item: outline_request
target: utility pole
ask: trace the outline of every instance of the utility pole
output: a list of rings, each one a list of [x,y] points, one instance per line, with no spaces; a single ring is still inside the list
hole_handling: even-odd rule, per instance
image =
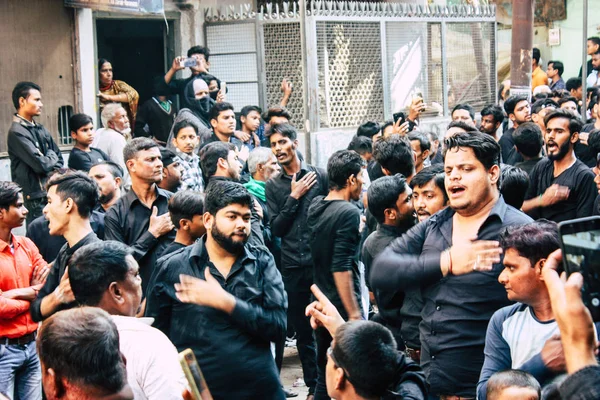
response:
[[[534,11],[534,0],[513,0],[512,5],[512,32],[511,55],[511,82],[510,95],[526,95],[531,99],[532,92],[531,87],[532,61],[533,33]]]

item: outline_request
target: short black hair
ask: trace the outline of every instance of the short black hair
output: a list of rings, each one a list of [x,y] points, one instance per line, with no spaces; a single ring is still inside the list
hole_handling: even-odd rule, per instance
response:
[[[396,342],[390,330],[378,323],[371,321],[350,321],[341,325],[337,330],[335,336],[335,345],[332,349],[332,361],[346,372],[346,378],[352,385],[357,394],[365,398],[378,398],[384,396],[388,390],[398,379],[398,366],[402,359],[398,354]]]
[[[359,137],[363,136],[371,138],[380,132],[381,132],[381,127],[379,123],[372,121],[367,121],[359,126],[357,130],[356,136],[360,136]]]
[[[539,49],[534,47],[532,50],[532,59],[536,61],[536,62],[538,65],[541,57],[541,54]]]
[[[234,108],[232,104],[227,102],[218,102],[214,104],[209,113],[209,120],[217,120],[219,115],[223,112],[229,110],[234,111]]]
[[[511,248],[516,250],[520,256],[529,259],[532,268],[539,260],[547,258],[552,252],[560,248],[560,240],[558,230],[558,226],[555,222],[543,219],[542,219],[523,225],[510,228],[500,237],[500,242],[501,246],[505,251]]]
[[[285,118],[289,121],[291,121],[292,120],[291,115],[288,110],[284,107],[279,106],[275,106],[267,109],[267,111],[263,114],[262,118],[266,123],[270,123],[271,118],[276,117],[281,117]]]
[[[426,185],[433,180],[437,187],[440,189],[443,194],[445,201],[448,201],[448,195],[445,188],[445,183],[444,168],[443,164],[437,164],[424,168],[411,179],[410,184],[411,189],[418,188]]]
[[[590,132],[589,131],[588,142],[588,146],[591,151],[595,154],[597,155],[600,151],[600,129],[595,129]]]
[[[600,37],[594,36],[588,38],[587,41],[590,41],[596,45],[600,46]]]
[[[463,148],[471,148],[479,162],[488,170],[495,165],[499,165],[500,153],[500,146],[498,143],[492,136],[477,131],[473,132],[461,132],[449,137],[444,140],[444,159],[449,150]]]
[[[364,155],[368,153],[372,153],[372,139],[368,137],[364,136],[354,136],[350,142],[347,149],[355,151],[361,155]]]
[[[471,119],[475,120],[475,111],[473,107],[470,104],[464,103],[460,104],[458,104],[452,109],[451,116],[452,116],[455,111],[460,110],[464,110],[468,111],[469,115],[470,115]]]
[[[179,158],[175,152],[167,148],[161,147],[160,148],[161,159],[163,164],[163,168],[167,168],[172,164],[176,162],[179,162]]]
[[[89,218],[99,199],[99,189],[95,181],[86,174],[80,171],[69,171],[64,174],[56,174],[51,177],[47,184],[47,190],[56,185],[56,192],[62,202],[71,198],[77,207],[78,213],[82,218]]]
[[[27,81],[17,82],[12,92],[12,98],[13,104],[16,110],[19,110],[19,98],[23,98],[27,99],[30,93],[30,90],[37,90],[41,92],[40,86],[32,82]]]
[[[504,103],[504,109],[507,115],[513,114],[516,107],[519,102],[526,101],[529,103],[527,96],[521,95],[513,95],[506,99]]]
[[[541,130],[537,124],[532,122],[526,122],[518,126],[513,133],[514,144],[518,152],[527,157],[537,157],[542,149],[544,143]]]
[[[216,215],[218,211],[232,204],[237,204],[248,207],[252,210],[253,202],[252,197],[246,188],[240,183],[229,181],[213,181],[208,187],[205,193],[204,211],[214,216]]]
[[[495,123],[501,123],[504,121],[505,115],[504,117],[504,112],[501,107],[495,104],[489,104],[484,107],[481,111],[481,113],[480,113],[482,117],[490,115],[492,115]]]
[[[105,160],[97,163],[92,166],[96,166],[101,165],[105,165],[107,166],[109,171],[114,178],[123,178],[124,174],[122,167],[114,162]]]
[[[278,124],[272,125],[267,133],[267,137],[269,137],[276,133],[280,134],[283,136],[288,138],[293,141],[297,139],[297,132],[296,128],[292,125],[288,123]]]
[[[538,381],[529,373],[521,370],[516,370],[507,370],[494,373],[489,379],[487,384],[486,395],[488,400],[498,400],[500,395],[504,389],[511,387],[526,388],[530,388],[537,392],[538,396],[538,400],[542,400],[541,393],[541,387]]]
[[[407,138],[399,135],[392,135],[377,142],[374,147],[373,155],[377,162],[391,174],[401,173],[405,176],[410,177],[414,172],[414,160],[412,148]]]
[[[474,126],[463,121],[451,121],[448,125],[446,130],[448,130],[452,128],[458,128],[462,129],[466,132],[476,132],[477,128]]]
[[[137,157],[137,154],[141,151],[149,150],[153,148],[159,148],[158,144],[153,140],[147,137],[139,137],[133,139],[128,143],[126,145],[123,150],[124,161],[126,162]]]
[[[194,55],[195,54],[199,54],[203,55],[206,61],[209,61],[210,53],[208,47],[200,46],[197,45],[192,47],[188,50],[187,55],[188,58]]]
[[[0,209],[8,210],[12,206],[16,205],[18,198],[19,193],[22,193],[22,188],[17,184],[13,182],[9,181],[0,181]]]
[[[180,227],[180,219],[186,219],[191,220],[196,215],[203,215],[204,211],[204,194],[200,192],[189,190],[184,190],[176,193],[171,197],[168,204],[168,208],[172,222],[178,230]]]
[[[412,131],[408,136],[409,141],[418,141],[422,152],[429,150],[430,150],[431,146],[431,144],[427,136],[423,133],[416,131]]]
[[[346,187],[348,178],[352,175],[356,177],[360,174],[365,163],[358,153],[352,150],[339,150],[332,154],[329,159],[327,164],[327,168],[329,187],[330,190],[339,190]]]
[[[559,77],[560,75],[561,77],[564,71],[564,65],[561,61],[555,60],[550,60],[549,62],[548,60],[548,65],[552,64],[553,68],[553,69],[557,69]]]
[[[576,104],[576,106],[578,105],[578,101],[575,97],[571,96],[565,96],[558,100],[557,104],[558,102],[559,108],[563,104],[568,102],[572,102]]]
[[[218,160],[222,158],[226,160],[228,159],[229,152],[235,150],[235,145],[229,142],[220,142],[215,142],[209,143],[202,148],[199,155],[201,168],[206,182],[216,173]]]
[[[582,132],[581,131],[583,125],[581,119],[576,115],[572,112],[567,110],[561,109],[557,109],[547,114],[544,119],[545,126],[547,127],[549,122],[553,119],[559,118],[568,119],[569,121],[569,130],[570,134]]]
[[[576,77],[568,79],[565,85],[567,91],[568,89],[569,93],[571,90],[576,90],[582,87],[582,79],[578,77]]]
[[[384,211],[388,208],[394,208],[399,196],[406,191],[407,186],[406,178],[401,174],[397,174],[390,176],[384,176],[372,182],[368,189],[367,193],[368,209],[375,218],[379,224],[384,223],[385,215]]]
[[[123,243],[115,241],[107,240],[92,243],[77,249],[70,259],[68,272],[70,281],[72,286],[72,290],[76,300],[80,305],[91,306],[98,306],[104,294],[112,282],[120,282],[126,279],[129,268],[126,259],[127,256],[132,254],[132,250]]]
[[[260,115],[262,112],[261,108],[257,106],[248,105],[248,106],[243,107],[240,112],[240,117],[247,117],[249,113],[253,112],[257,112]]]
[[[500,192],[504,199],[505,203],[517,209],[521,209],[527,191],[529,186],[529,178],[526,172],[519,168],[511,165],[503,164],[501,167],[501,179]]]
[[[387,127],[392,126],[394,125],[394,121],[390,120],[385,122],[381,125],[381,130],[382,134]]]
[[[173,137],[176,138],[181,130],[185,128],[192,127],[195,132],[197,136],[198,132],[198,128],[193,123],[188,120],[181,120],[174,124],[172,131],[173,131]]]
[[[555,109],[559,108],[559,104],[551,98],[544,98],[546,99],[541,99],[534,102],[531,106],[531,113],[534,114],[538,114],[541,110],[546,108],[548,107],[552,107]]]
[[[119,346],[119,332],[111,316],[105,311],[96,307],[79,307],[58,312],[46,319],[39,329],[37,344],[37,353],[45,368],[52,368],[58,379],[65,379],[70,382],[87,387],[99,388],[106,395],[118,393],[127,385],[127,373],[125,365]]]
[[[93,124],[93,121],[91,117],[86,114],[80,113],[72,115],[69,119],[69,128],[71,132],[77,133],[78,130],[83,127],[91,123]]]

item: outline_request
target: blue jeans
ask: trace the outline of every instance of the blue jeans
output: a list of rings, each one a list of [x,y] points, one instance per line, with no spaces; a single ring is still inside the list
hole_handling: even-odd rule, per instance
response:
[[[12,400],[42,400],[41,370],[36,348],[36,342],[33,341],[25,345],[10,345],[0,344],[0,392]]]

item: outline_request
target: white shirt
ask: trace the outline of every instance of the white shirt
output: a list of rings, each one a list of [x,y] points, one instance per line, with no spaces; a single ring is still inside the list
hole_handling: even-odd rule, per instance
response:
[[[177,350],[167,337],[159,330],[150,326],[153,320],[152,318],[140,318],[112,315],[112,319],[115,323],[119,332],[120,342],[120,349],[126,359],[126,366],[129,384],[133,391],[135,400],[181,400],[183,390],[187,388],[187,382],[180,364]]]
[[[110,160],[120,166],[123,170],[124,174],[122,187],[128,189],[130,185],[130,181],[128,171],[125,164],[123,152],[127,142],[124,136],[120,133],[110,128],[100,128],[95,132],[95,136],[91,147],[94,147],[103,151],[108,155]]]

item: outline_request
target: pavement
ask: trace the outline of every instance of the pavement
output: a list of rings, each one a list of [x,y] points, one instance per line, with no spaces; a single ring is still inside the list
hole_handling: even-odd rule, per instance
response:
[[[305,400],[308,394],[308,389],[304,384],[301,365],[298,355],[297,348],[295,347],[285,347],[281,373],[280,377],[283,385],[286,390],[290,390],[298,394],[298,396],[292,399]]]

